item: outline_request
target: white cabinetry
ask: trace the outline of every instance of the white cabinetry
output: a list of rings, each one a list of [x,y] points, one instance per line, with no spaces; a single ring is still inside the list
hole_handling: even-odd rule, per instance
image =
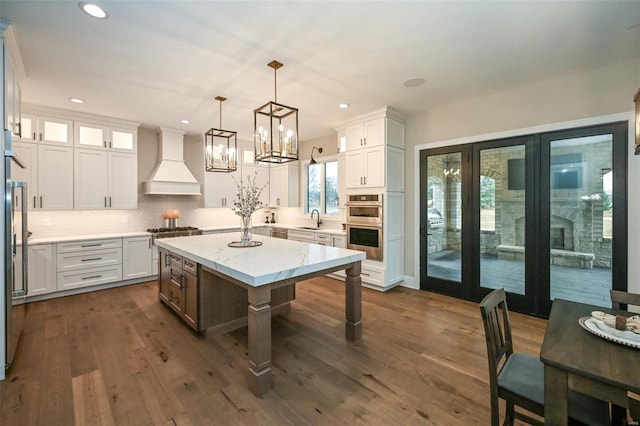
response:
[[[33,210],[37,209],[38,189],[37,183],[38,145],[33,143],[20,143],[18,144],[13,144],[13,149],[16,155],[25,167],[22,168],[15,164],[11,164],[11,169],[12,179],[16,181],[22,181],[27,183],[28,209]],[[17,199],[15,205],[21,205],[21,200]]]
[[[28,189],[29,193],[37,197],[36,204],[38,209],[47,210],[73,210],[73,149],[69,147],[39,144],[38,147],[37,162],[38,166],[37,193]]]
[[[269,205],[272,207],[299,207],[299,169],[298,162],[294,162],[281,165],[272,165],[269,170],[269,188],[270,200]]]
[[[269,167],[261,165],[250,165],[244,164],[242,167],[242,176],[245,186],[247,177],[248,175],[252,180],[255,174],[255,182],[257,187],[260,188],[264,187],[261,194],[259,198],[262,202],[264,206],[269,205],[270,198],[269,177]]]
[[[73,210],[73,149],[68,147],[29,143],[14,144],[14,151],[25,166],[24,169],[12,163],[12,173],[14,180],[27,182],[28,205],[30,210]]]
[[[122,238],[113,239],[95,240],[56,244],[57,260],[57,290],[60,291],[119,281],[122,281]]]
[[[220,172],[205,172],[204,183],[204,207],[210,208],[214,207],[232,207],[237,192],[237,188],[234,179],[239,182],[241,175],[240,171],[226,173]]]
[[[385,145],[385,118],[376,118],[374,119],[368,120],[350,125],[345,129],[346,137],[346,148],[348,152],[355,149]]]
[[[133,237],[123,238],[123,246],[122,250],[123,258],[123,280],[139,278],[153,275],[153,253],[151,241],[151,236],[143,236],[139,237]]]
[[[291,240],[310,243],[314,243],[315,242],[314,233],[310,231],[291,230],[291,228],[288,232],[288,239]]]
[[[75,209],[137,209],[137,158],[135,154],[130,154],[92,149],[75,149],[74,174],[74,181]]]
[[[377,147],[358,149],[354,151],[347,151],[345,158],[346,178],[346,188],[364,188],[385,187],[385,146],[377,146]]]
[[[28,264],[28,287],[27,296],[32,296],[51,293],[56,291],[56,272],[54,244],[44,244],[42,245],[28,246],[29,255]]]
[[[73,126],[72,120],[39,116],[27,114],[22,114],[21,121],[21,140],[24,142],[35,142],[68,146],[72,146]]]
[[[107,149],[128,152],[137,152],[137,133],[135,129],[127,129],[97,124],[74,121],[74,146],[82,148],[103,149]]]
[[[332,241],[331,245],[334,247],[342,248],[346,248],[346,236],[342,235],[332,235],[331,237]]]

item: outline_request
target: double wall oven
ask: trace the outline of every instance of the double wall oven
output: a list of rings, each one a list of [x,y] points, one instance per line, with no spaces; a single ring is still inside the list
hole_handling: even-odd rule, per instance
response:
[[[346,219],[347,248],[366,252],[367,259],[383,261],[383,194],[349,194],[346,206],[347,208]]]

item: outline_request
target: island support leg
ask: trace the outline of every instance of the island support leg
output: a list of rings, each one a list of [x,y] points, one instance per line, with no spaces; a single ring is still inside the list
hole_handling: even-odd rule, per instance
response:
[[[345,335],[347,339],[352,341],[361,340],[362,336],[361,309],[362,302],[361,289],[361,262],[357,262],[351,267],[346,269],[345,292],[345,311],[346,315],[345,328]]]
[[[271,369],[270,365],[271,359],[271,290],[269,285],[248,288],[248,335],[249,369],[248,385],[249,389],[255,396],[260,397],[270,390],[271,386]]]

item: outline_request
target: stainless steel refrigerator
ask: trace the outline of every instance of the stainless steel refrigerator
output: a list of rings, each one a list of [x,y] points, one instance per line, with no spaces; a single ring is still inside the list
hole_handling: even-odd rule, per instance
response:
[[[23,167],[13,151],[11,144],[12,133],[9,129],[8,105],[14,101],[7,93],[7,73],[8,61],[2,33],[0,33],[0,81],[2,85],[0,89],[1,96],[0,115],[3,120],[3,132],[0,132],[0,147],[4,153],[4,163],[0,169],[0,175],[4,174],[5,181],[4,214],[0,214],[0,218],[4,215],[3,225],[4,233],[3,261],[5,274],[4,281],[4,293],[0,300],[4,300],[4,310],[0,304],[0,314],[4,311],[4,321],[0,321],[0,325],[4,322],[5,329],[0,331],[0,339],[4,333],[5,338],[4,345],[0,345],[0,349],[4,347],[5,353],[0,356],[0,360],[4,359],[6,370],[13,364],[26,313],[26,297],[28,285],[27,207],[27,190],[25,182],[13,182],[11,171],[13,167]],[[0,379],[5,377],[3,369],[0,373]]]
[[[19,339],[21,335],[26,314],[26,297],[28,286],[28,271],[27,198],[27,188],[25,182],[15,182],[10,179],[10,173],[12,165],[20,162],[13,156],[12,150],[5,150],[5,228],[5,306],[6,364],[4,368],[8,369],[13,363]],[[4,132],[5,144],[8,132]]]

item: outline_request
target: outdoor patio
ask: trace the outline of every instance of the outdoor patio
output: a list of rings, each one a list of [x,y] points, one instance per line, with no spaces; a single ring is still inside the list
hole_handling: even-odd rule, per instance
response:
[[[611,287],[611,269],[598,267],[591,269],[585,269],[555,265],[551,265],[551,299],[560,298],[606,307],[611,307],[609,291]],[[499,259],[497,255],[487,254],[481,254],[481,279],[483,287],[492,288],[499,288],[504,287],[505,291],[522,294],[524,290],[524,263],[520,261]],[[452,250],[443,250],[428,255],[428,272],[429,276],[455,281],[460,281],[461,277],[460,266],[460,252]]]

